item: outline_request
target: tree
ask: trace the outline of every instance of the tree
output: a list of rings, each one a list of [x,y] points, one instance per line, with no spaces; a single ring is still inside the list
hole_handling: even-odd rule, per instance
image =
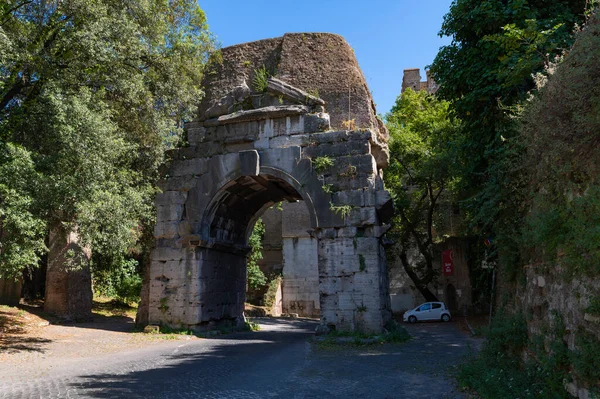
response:
[[[38,178],[35,190],[27,192],[22,188],[16,187],[23,199],[28,194],[27,212],[46,223],[46,228],[57,225],[78,233],[84,245],[116,259],[136,242],[143,226],[150,226],[153,219],[153,199],[158,167],[163,161],[164,150],[179,140],[181,121],[191,118],[201,95],[200,83],[204,66],[213,47],[213,40],[207,29],[204,14],[194,0],[151,1],[73,0],[9,0],[0,3],[0,138],[16,148],[22,148]],[[0,259],[0,274],[37,264],[37,260],[30,256],[25,260]],[[4,195],[0,200],[0,210],[8,209],[10,204]],[[0,217],[6,224],[6,213],[0,212]],[[32,233],[34,229],[24,227],[23,231]]]
[[[33,196],[36,187],[37,177],[29,152],[23,148],[9,143],[0,143],[0,266],[0,278],[14,278],[20,275],[24,266],[37,264],[38,256],[45,251],[44,236],[44,221],[32,213],[31,208],[34,201]]]
[[[267,283],[267,280],[265,275],[260,268],[258,262],[263,259],[262,248],[263,250],[262,242],[265,232],[265,225],[259,217],[255,224],[248,240],[248,245],[250,246],[251,250],[248,256],[247,265],[247,285],[252,289],[259,289]]]
[[[495,235],[495,241],[503,247],[502,264],[517,263],[519,234],[517,229],[523,216],[523,193],[524,183],[519,166],[523,149],[519,143],[515,117],[534,88],[534,74],[545,73],[545,66],[568,49],[573,41],[573,29],[585,19],[587,0],[561,0],[555,1],[529,0],[455,0],[444,20],[440,34],[452,37],[452,44],[441,48],[431,67],[432,75],[440,86],[437,95],[451,103],[451,111],[463,121],[464,145],[461,151],[466,162],[461,187],[461,204],[476,233],[483,236]]]
[[[458,122],[449,115],[449,104],[423,91],[415,92],[411,89],[407,89],[398,97],[394,106],[386,118],[390,136],[390,164],[384,175],[386,186],[392,194],[397,212],[390,235],[399,243],[397,254],[405,270],[415,285],[427,301],[437,301],[435,294],[427,287],[436,278],[438,271],[433,267],[436,256],[434,245],[441,240],[444,230],[444,219],[452,198],[452,193],[457,183],[456,171],[460,164],[456,156],[461,137]]]

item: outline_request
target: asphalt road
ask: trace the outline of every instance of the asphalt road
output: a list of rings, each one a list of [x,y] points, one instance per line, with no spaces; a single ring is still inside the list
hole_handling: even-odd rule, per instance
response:
[[[262,329],[258,332],[232,334],[214,339],[180,340],[105,356],[60,360],[45,366],[30,364],[9,368],[0,364],[0,397],[13,399],[24,398],[371,398],[464,398],[462,394],[456,391],[451,375],[454,368],[473,342],[452,323],[431,323],[406,326],[414,339],[404,344],[390,344],[365,347],[320,347],[309,342],[317,323],[295,319],[265,319],[260,321]]]

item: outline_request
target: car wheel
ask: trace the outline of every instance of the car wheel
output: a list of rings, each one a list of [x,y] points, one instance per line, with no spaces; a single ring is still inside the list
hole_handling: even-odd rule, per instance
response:
[[[417,318],[414,316],[410,316],[408,319],[409,323],[415,323],[417,322]]]
[[[444,322],[449,322],[450,320],[450,316],[447,314],[443,314],[441,320]]]

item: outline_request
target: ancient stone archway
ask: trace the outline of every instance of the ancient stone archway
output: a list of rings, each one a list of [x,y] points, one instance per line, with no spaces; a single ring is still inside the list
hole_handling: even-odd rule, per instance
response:
[[[161,193],[157,197],[156,247],[151,257],[148,322],[196,328],[215,323],[237,323],[242,319],[245,293],[247,242],[249,230],[262,211],[280,201],[305,201],[310,214],[312,233],[318,240],[319,293],[322,324],[339,329],[379,332],[390,317],[385,253],[380,241],[391,213],[391,200],[383,185],[380,170],[387,165],[387,133],[376,117],[371,97],[350,48],[340,36],[325,34],[296,34],[222,49],[223,60],[206,75],[207,96],[200,105],[197,119],[186,125],[189,147],[172,151]],[[352,120],[343,121],[349,111]],[[252,90],[246,82],[254,82]],[[271,78],[261,71],[270,71]]]

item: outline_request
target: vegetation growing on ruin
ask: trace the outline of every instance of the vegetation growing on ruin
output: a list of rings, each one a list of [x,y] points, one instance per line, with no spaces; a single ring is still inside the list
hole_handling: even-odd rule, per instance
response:
[[[319,156],[321,157],[316,157],[310,160],[316,173],[322,173],[335,164],[335,162],[333,158],[328,156]]]
[[[279,274],[275,274],[269,281],[267,290],[265,294],[264,301],[265,306],[269,309],[271,309],[275,303],[277,291],[282,281],[282,276]]]
[[[461,151],[464,167],[458,192],[460,203],[474,234],[493,237],[492,255],[497,257],[503,281],[525,280],[525,265],[561,281],[596,279],[599,274],[598,227],[600,210],[600,188],[596,161],[600,155],[595,138],[600,127],[597,116],[600,76],[598,72],[599,24],[595,16],[580,33],[574,26],[584,20],[586,1],[562,1],[542,4],[519,2],[475,2],[458,0],[454,3],[441,31],[454,36],[454,43],[441,51],[433,65],[434,75],[442,87],[439,95],[451,101],[451,110],[463,119],[464,146]],[[487,336],[488,342],[481,353],[463,366],[458,380],[485,398],[524,397],[537,398],[568,397],[564,384],[576,379],[577,383],[593,390],[599,379],[597,358],[588,354],[600,352],[599,339],[595,326],[580,324],[574,332],[564,329],[563,316],[578,324],[584,312],[595,309],[596,304],[593,296],[588,306],[562,315],[555,309],[527,320],[533,326],[541,327],[539,336],[530,329],[528,337],[525,318],[518,315],[497,315]],[[488,15],[485,25],[478,26],[476,15]],[[508,314],[517,304],[506,300],[505,306]],[[574,337],[576,347],[570,351],[566,341]],[[476,22],[468,26],[462,24],[466,17]],[[475,80],[466,80],[464,76],[480,76]],[[568,52],[564,52],[576,40],[576,45]]]
[[[548,2],[513,0],[502,2],[491,0],[456,0],[444,20],[440,34],[452,37],[452,43],[442,48],[431,66],[432,75],[441,88],[436,95],[451,102],[451,111],[463,121],[464,145],[461,149],[463,168],[460,188],[461,206],[474,234],[494,238],[490,254],[498,258],[499,264],[509,277],[516,278],[515,265],[522,264],[520,223],[525,215],[525,180],[520,167],[524,149],[520,137],[519,125],[516,119],[535,86],[534,78],[536,74],[547,74],[546,66],[569,47],[574,42],[573,31],[576,25],[583,22],[587,2],[583,0],[563,0]]]
[[[335,205],[332,203],[330,203],[330,210],[339,215],[343,218],[345,218],[349,215],[353,208],[351,205]]]
[[[254,76],[252,81],[252,85],[255,92],[259,93],[266,92],[268,84],[268,80],[271,74],[264,65],[254,70]]]

